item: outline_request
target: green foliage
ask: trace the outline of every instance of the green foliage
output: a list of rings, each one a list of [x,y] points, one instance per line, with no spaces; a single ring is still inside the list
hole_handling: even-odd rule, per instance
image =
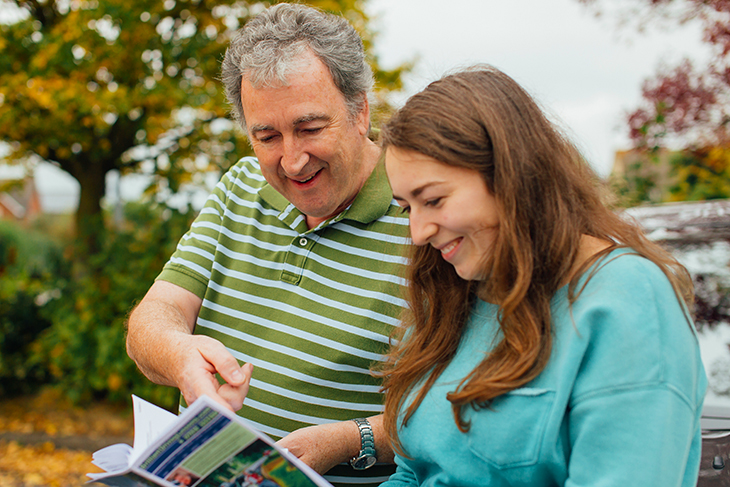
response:
[[[108,233],[99,253],[90,257],[90,266],[100,270],[97,274],[85,276],[68,282],[61,289],[61,298],[50,303],[44,310],[45,317],[52,321],[52,325],[41,333],[34,345],[31,361],[46,370],[54,383],[61,386],[71,400],[80,401],[101,397],[114,401],[128,401],[131,391],[169,408],[176,399],[176,394],[173,390],[154,385],[144,378],[126,353],[125,338],[125,319],[134,304],[142,298],[173,251],[176,243],[192,222],[192,212],[185,214],[166,208],[133,203],[126,208],[127,224],[124,229]]]
[[[626,208],[652,202],[651,193],[656,186],[654,178],[643,174],[641,163],[632,163],[626,169],[626,173],[620,176],[612,175],[609,180],[609,184],[613,193],[617,198],[616,206]]]
[[[0,139],[12,144],[14,160],[23,160],[32,155],[55,162],[80,182],[81,190],[76,225],[93,250],[102,231],[101,208],[106,172],[116,169],[124,173],[138,171],[143,163],[147,172],[165,180],[173,192],[181,183],[189,182],[196,171],[224,169],[251,150],[232,123],[225,123],[229,109],[219,79],[221,58],[231,37],[254,13],[275,2],[228,0],[211,1],[205,0],[92,0],[84,2],[55,0],[45,2],[0,0],[0,6],[21,11],[22,21],[0,26]],[[373,38],[363,0],[312,0],[308,2],[325,10],[343,14],[359,31],[370,54]],[[406,65],[389,71],[379,68],[376,55],[369,56],[381,93],[402,88],[400,76]]]
[[[626,152],[621,155],[623,162],[623,170],[613,173],[609,179],[609,185],[616,199],[615,206],[626,208],[648,203],[658,203],[662,201],[667,189],[662,187],[663,181],[661,173],[668,171],[663,167],[666,163],[666,155],[658,147],[649,150]]]
[[[37,276],[47,273],[57,272],[63,265],[62,247],[50,237],[44,234],[26,229],[10,221],[0,220],[0,275],[7,273],[14,275],[23,272],[28,275]]]
[[[44,330],[51,326],[51,321],[44,315],[43,308],[49,301],[58,296],[58,287],[63,281],[61,277],[65,272],[65,265],[62,254],[62,246],[46,236],[30,231],[10,222],[0,221],[0,396],[28,392],[48,379],[47,370],[28,359],[32,349],[34,339]]]
[[[618,206],[629,207],[647,203],[652,204],[683,201],[694,201],[730,198],[730,148],[712,146],[699,149],[688,149],[674,152],[655,150],[636,151],[636,158],[627,164],[623,174],[613,174],[610,181],[613,192],[619,199]]]
[[[23,239],[24,252],[0,231],[0,386],[20,384],[27,377],[59,385],[72,400],[81,401],[96,397],[127,401],[130,391],[171,408],[178,396],[174,390],[150,384],[126,355],[124,321],[133,304],[142,298],[192,220],[192,215],[143,204],[126,206],[127,225],[121,229],[105,228],[101,200],[105,193],[105,176],[112,169],[124,174],[141,171],[154,177],[150,189],[165,188],[177,193],[183,183],[195,182],[203,172],[227,168],[251,149],[228,117],[228,106],[218,79],[221,60],[231,35],[253,14],[275,2],[230,0],[114,0],[64,1],[0,0],[0,7],[20,10],[19,21],[0,25],[0,141],[8,142],[13,150],[9,160],[22,161],[39,158],[55,162],[80,182],[80,200],[75,222],[82,243],[54,244],[48,238],[37,245]],[[409,65],[383,71],[372,51],[373,36],[362,0],[311,0],[306,3],[345,16],[361,34],[375,75],[378,93],[372,108],[375,113],[388,114],[387,92],[402,89],[401,75]],[[45,221],[43,228],[53,228],[53,222]],[[28,237],[22,231],[14,241]]]
[[[711,147],[699,150],[688,150],[678,153],[671,161],[676,183],[670,188],[671,196],[670,201],[693,201],[730,198],[730,149],[723,147]]]
[[[132,392],[171,409],[177,402],[177,391],[170,388],[154,385],[141,374],[126,353],[125,338],[125,319],[134,304],[142,298],[173,251],[176,243],[192,222],[193,212],[183,213],[156,205],[137,203],[126,206],[124,228],[108,232],[98,254],[85,257],[90,267],[100,272],[75,278],[67,255],[75,246],[13,224],[0,221],[0,395],[28,392],[43,384],[59,386],[69,398],[76,402],[99,398],[127,403]]]
[[[32,342],[41,332],[52,324],[43,317],[37,298],[53,291],[49,290],[43,291],[43,283],[36,279],[29,279],[26,275],[0,279],[0,396],[29,392],[48,379],[47,370],[28,360]]]

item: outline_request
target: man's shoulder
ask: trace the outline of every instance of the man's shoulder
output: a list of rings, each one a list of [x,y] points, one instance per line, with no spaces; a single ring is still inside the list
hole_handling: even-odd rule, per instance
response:
[[[217,207],[220,212],[224,209],[240,218],[244,217],[259,219],[265,216],[276,216],[284,209],[272,203],[271,198],[266,196],[272,189],[263,176],[257,159],[253,157],[243,157],[234,165],[227,170],[220,179],[208,200],[207,204]]]
[[[260,193],[268,184],[263,176],[257,158],[248,156],[241,158],[238,162],[227,170],[220,179],[216,187],[215,193],[217,193],[219,198],[229,203],[231,199],[239,202],[243,200],[252,202],[261,200]]]
[[[261,187],[266,184],[266,181],[262,174],[259,162],[257,158],[252,156],[247,156],[242,158],[227,171],[224,177],[231,181],[242,181],[249,185],[257,187]]]

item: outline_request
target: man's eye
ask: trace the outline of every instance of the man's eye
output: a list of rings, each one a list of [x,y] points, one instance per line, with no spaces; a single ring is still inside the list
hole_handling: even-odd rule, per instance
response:
[[[314,128],[310,128],[304,129],[301,131],[307,134],[316,134],[322,131],[323,129],[323,127],[318,127]]]
[[[425,206],[436,206],[441,202],[442,198],[440,196],[439,198],[435,198],[427,201],[425,202]]]
[[[260,135],[256,136],[259,142],[263,143],[267,143],[272,141],[278,136],[275,134],[271,134],[269,135]]]
[[[406,206],[401,206],[400,209],[400,213],[403,214],[409,214],[410,212],[410,207]]]

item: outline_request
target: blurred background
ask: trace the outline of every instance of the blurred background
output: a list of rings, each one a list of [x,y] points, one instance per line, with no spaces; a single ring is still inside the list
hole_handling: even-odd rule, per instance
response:
[[[251,150],[245,138],[232,122],[218,79],[220,61],[232,32],[272,2],[225,0],[0,0],[0,482],[4,485],[47,485],[37,467],[21,473],[11,469],[47,454],[45,465],[83,465],[55,485],[80,485],[78,476],[89,469],[87,454],[78,462],[59,456],[72,437],[92,437],[102,442],[128,434],[131,392],[170,409],[176,409],[177,391],[148,383],[125,354],[123,321],[133,305],[144,295],[223,171]],[[602,181],[612,189],[615,208],[643,224],[650,236],[668,246],[692,272],[697,288],[696,316],[705,363],[711,382],[707,403],[730,406],[730,146],[728,137],[730,74],[730,0],[511,0],[397,0],[314,0],[305,2],[346,16],[362,35],[378,82],[371,100],[375,128],[411,95],[449,71],[477,63],[493,64],[520,82],[577,144]],[[81,424],[98,413],[94,428]],[[73,451],[98,445],[88,442]]]

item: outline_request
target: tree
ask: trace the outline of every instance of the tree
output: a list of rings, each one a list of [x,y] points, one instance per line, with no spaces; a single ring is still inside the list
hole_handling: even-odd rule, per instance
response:
[[[670,189],[672,201],[694,201],[701,200],[722,199],[730,197],[730,147],[712,146],[695,149],[687,149],[676,155],[672,162],[674,170],[677,176],[677,181]]]
[[[730,0],[627,0],[618,8],[624,19],[637,19],[640,29],[652,22],[700,22],[703,28],[703,40],[709,47],[712,57],[710,63],[697,67],[687,58],[675,67],[661,67],[655,76],[645,81],[642,87],[643,103],[627,116],[629,135],[635,148],[645,152],[650,160],[660,148],[666,147],[670,142],[682,148],[671,160],[676,183],[670,190],[672,200],[723,198],[730,197],[730,189],[727,183],[726,155],[730,147]],[[578,0],[582,3],[599,8],[617,6],[601,0]]]
[[[177,191],[181,185],[200,176],[200,172],[216,168],[224,169],[250,150],[227,117],[228,107],[218,82],[219,64],[232,33],[252,15],[268,6],[270,2],[227,0],[0,0],[0,9],[16,18],[0,27],[0,139],[12,144],[11,160],[26,161],[35,157],[55,163],[78,181],[81,189],[76,221],[77,234],[93,254],[104,231],[101,202],[105,192],[105,175],[113,169],[125,173],[141,170],[156,177],[156,187]],[[363,7],[365,0],[314,0],[307,2],[329,11],[342,12],[362,34],[367,47],[371,47],[373,37]],[[380,70],[374,55],[371,59],[381,90],[401,89],[400,76],[405,66],[389,71]]]

